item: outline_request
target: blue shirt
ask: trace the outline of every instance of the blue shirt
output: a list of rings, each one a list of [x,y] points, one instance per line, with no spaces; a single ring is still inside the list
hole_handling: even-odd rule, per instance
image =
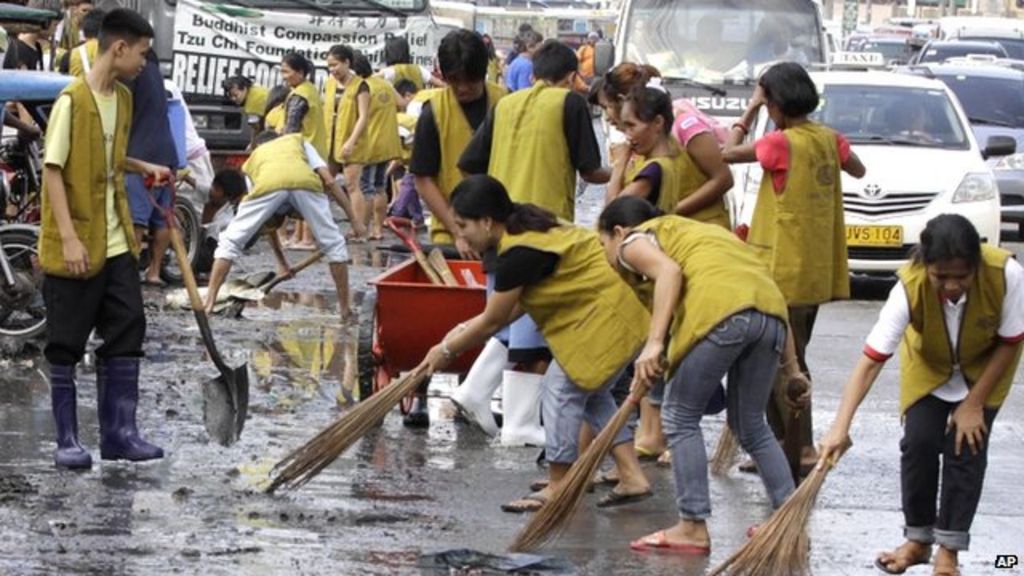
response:
[[[531,58],[520,55],[512,63],[508,68],[506,82],[511,93],[520,90],[530,88],[532,85],[533,63]]]

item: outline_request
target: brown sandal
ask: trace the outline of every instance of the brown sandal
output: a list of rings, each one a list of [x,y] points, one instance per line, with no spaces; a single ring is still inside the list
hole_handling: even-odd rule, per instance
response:
[[[904,574],[910,567],[929,563],[931,558],[931,547],[927,548],[925,553],[915,557],[903,551],[912,542],[906,542],[895,550],[891,552],[886,552],[879,555],[875,560],[875,566],[880,570],[886,573],[895,575]],[[882,556],[889,556],[888,560],[884,560]]]

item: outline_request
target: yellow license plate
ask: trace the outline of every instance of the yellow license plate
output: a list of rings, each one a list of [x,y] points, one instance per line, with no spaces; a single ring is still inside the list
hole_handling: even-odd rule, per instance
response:
[[[901,247],[903,244],[903,231],[901,226],[872,226],[846,225],[846,241],[848,246],[861,247]]]

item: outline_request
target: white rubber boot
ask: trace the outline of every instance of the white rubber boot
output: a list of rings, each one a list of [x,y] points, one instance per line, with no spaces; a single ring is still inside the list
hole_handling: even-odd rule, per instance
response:
[[[540,402],[541,386],[543,379],[542,375],[506,370],[503,374],[502,388],[503,422],[501,433],[501,444],[507,446],[528,446],[543,447],[545,443],[545,435],[540,419]]]
[[[487,343],[469,371],[463,383],[451,393],[450,399],[467,419],[489,436],[494,437],[500,432],[492,412],[491,400],[502,381],[502,373],[512,365],[508,362],[508,349],[496,338],[491,338]]]

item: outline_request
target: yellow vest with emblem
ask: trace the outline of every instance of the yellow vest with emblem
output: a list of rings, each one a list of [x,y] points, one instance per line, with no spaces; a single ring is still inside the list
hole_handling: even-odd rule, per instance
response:
[[[572,165],[564,129],[564,110],[568,89],[554,87],[546,82],[538,81],[529,89],[516,92],[501,100],[495,107],[493,135],[488,174],[504,184],[511,199],[518,203],[530,203],[541,207],[568,221],[574,221],[576,172]]]
[[[910,322],[900,346],[900,370],[901,374],[900,409],[903,414],[917,402],[947,382],[958,365],[970,387],[980,378],[1000,340],[998,333],[1006,291],[1005,267],[1011,253],[988,245],[982,245],[982,261],[967,294],[967,300],[961,324],[957,350],[951,349],[940,296],[930,282],[924,264],[911,263],[900,270],[898,276],[906,292],[910,313]],[[985,403],[988,408],[1000,408],[1009,392],[1020,358],[1019,349],[1012,365],[996,386]]]
[[[554,356],[574,384],[585,390],[594,391],[603,386],[635,357],[644,343],[649,328],[650,316],[628,285],[609,266],[596,233],[570,224],[563,224],[546,232],[526,232],[518,235],[504,234],[498,246],[499,255],[514,247],[527,247],[559,255],[559,261],[553,274],[535,285],[525,286],[520,297],[522,307],[538,325]]]
[[[290,134],[279,137],[256,148],[242,167],[243,172],[251,179],[253,188],[243,201],[251,199],[282,190],[306,190],[323,193],[323,183],[321,178],[309,165],[304,148],[304,140],[301,134]]]
[[[657,163],[661,168],[661,179],[660,190],[656,206],[666,214],[675,214],[677,204],[690,196],[708,181],[707,177],[684,148],[671,138],[674,156],[648,159],[640,162],[632,178],[652,163]],[[729,215],[723,198],[717,202],[685,217],[701,222],[717,225],[731,231]]]
[[[459,159],[472,138],[474,131],[464,113],[451,87],[431,92],[429,99],[438,133],[441,150],[441,163],[437,181],[438,188],[445,199],[449,199],[453,190],[463,180],[463,175],[458,166]],[[454,237],[444,226],[440,219],[432,218],[430,230],[431,242],[435,244],[454,244]],[[492,109],[495,105],[506,93],[505,89],[492,84],[486,84],[486,94],[488,110]]]
[[[83,77],[87,72],[87,67],[91,69],[91,65],[95,62],[98,52],[98,39],[89,39],[83,44],[77,47],[70,52],[69,61],[69,75],[76,77]]]
[[[399,127],[408,131],[414,138],[417,121],[416,117],[406,113],[401,112],[396,115],[396,120]],[[408,164],[411,159],[412,148],[411,143],[407,143],[405,140],[401,140],[402,149],[400,158],[404,164]]]
[[[807,123],[784,131],[790,151],[787,181],[781,193],[776,194],[770,173],[764,173],[748,237],[748,243],[768,266],[790,306],[813,305],[850,297],[838,145],[835,132],[821,124]]]
[[[105,266],[107,242],[106,199],[108,170],[101,118],[90,88],[83,79],[74,79],[61,93],[71,97],[71,147],[65,166],[61,172],[70,214],[76,234],[88,252],[89,262],[88,277],[95,276]],[[115,203],[118,217],[127,233],[132,220],[124,184],[124,166],[132,114],[132,95],[128,88],[115,82],[117,101],[117,118],[113,141],[114,165],[110,170],[114,175]],[[39,262],[45,274],[69,278],[74,276],[66,269],[63,254],[63,245],[44,181],[41,196],[41,230],[39,244]],[[139,247],[133,234],[125,233],[132,256],[138,257]]]
[[[413,83],[416,87],[418,91],[425,88],[421,68],[414,64],[406,63],[404,64],[396,64],[392,66],[394,73],[394,78],[392,84],[396,85],[403,80],[407,80]]]
[[[401,143],[398,135],[397,108],[396,92],[390,83],[380,77],[371,77],[364,80],[370,89],[369,119],[361,143],[365,141],[365,146],[357,146],[358,154],[354,154],[349,162],[371,165],[393,160],[401,155]]]
[[[334,115],[333,136],[333,159],[339,163],[363,164],[371,144],[371,140],[368,135],[369,127],[364,131],[362,136],[356,143],[352,155],[348,158],[343,159],[340,152],[347,140],[351,137],[359,117],[357,96],[363,84],[369,85],[366,79],[355,75],[344,89]],[[371,108],[372,106],[372,93],[371,98]]]
[[[641,224],[634,229],[637,233],[652,234],[663,252],[679,265],[684,278],[683,291],[672,321],[667,351],[671,374],[694,346],[723,321],[735,314],[751,308],[785,322],[789,319],[785,300],[763,263],[732,233],[716,224],[708,224],[677,216],[663,216]],[[653,282],[647,279],[638,279],[635,274],[626,274],[627,281],[641,294],[652,291]]]
[[[248,89],[246,97],[243,103],[243,110],[246,115],[264,117],[266,113],[266,105],[269,94],[268,90],[262,86],[256,85],[251,85]]]
[[[306,100],[308,108],[301,125],[301,132],[304,138],[311,143],[321,157],[327,159],[328,149],[327,133],[324,124],[324,113],[320,96],[315,86],[310,81],[305,81],[299,85],[293,88],[288,98],[300,97]]]

